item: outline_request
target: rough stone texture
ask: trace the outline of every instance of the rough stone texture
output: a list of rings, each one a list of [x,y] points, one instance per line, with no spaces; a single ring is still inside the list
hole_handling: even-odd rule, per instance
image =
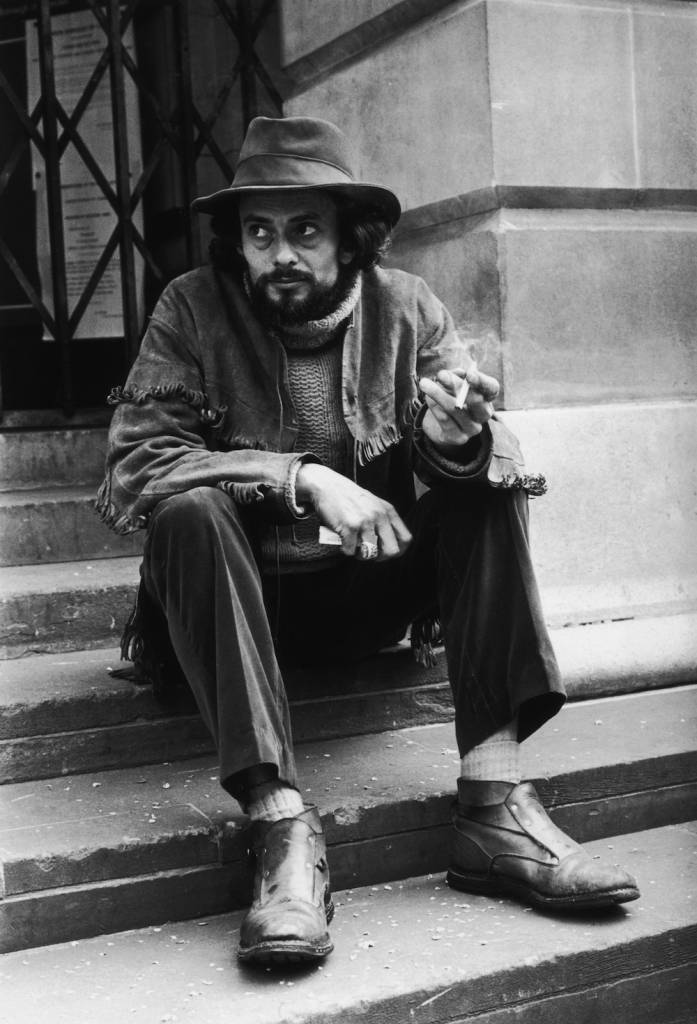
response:
[[[91,429],[19,431],[10,433],[0,433],[0,492],[37,487],[94,485],[95,490],[103,475],[107,431],[102,428]]]
[[[285,102],[285,113],[318,116],[337,122],[353,141],[357,149],[357,173],[366,180],[381,181],[395,189],[406,209],[490,185],[492,180],[492,160],[487,70],[485,9],[483,5],[450,7],[350,65],[340,68],[329,78]]]
[[[44,913],[52,920],[53,909],[42,909],[44,896],[55,894],[54,908],[69,897],[63,890],[77,886],[82,908],[88,907],[90,887],[99,903],[102,882],[243,860],[243,818],[218,784],[214,758],[203,759],[4,786],[0,791],[3,811],[0,838],[7,923],[24,920],[26,905],[15,900],[35,892],[36,928]],[[695,686],[571,705],[561,718],[551,720],[525,748],[525,776],[538,779],[541,796],[580,841],[618,834],[627,821],[640,828],[684,820],[693,805],[697,771],[693,740],[697,707]],[[405,866],[404,874],[443,869],[447,862],[447,831],[459,761],[450,726],[435,726],[301,745],[297,754],[303,799],[320,807],[340,885],[397,878],[396,857]],[[85,933],[93,924],[69,915],[50,924],[54,941]],[[121,916],[111,927],[124,927],[143,921]],[[159,921],[168,911],[152,896]],[[26,941],[28,923],[18,926]]]
[[[387,262],[391,265],[423,277],[453,315],[458,332],[482,370],[494,375],[504,386],[501,400],[505,403],[505,379],[503,369],[501,343],[501,284],[498,264],[500,237],[491,228],[491,218],[482,217],[456,220],[411,232],[398,234]]]
[[[637,6],[632,13],[637,122],[637,154],[640,183],[647,187],[694,188],[697,163],[697,79],[693,71],[697,63],[697,11],[694,4],[664,2],[656,5]]]
[[[697,295],[692,283],[697,276],[697,217],[693,214],[569,213],[505,211],[498,220],[503,239],[503,290],[506,297],[503,321],[506,354],[504,372],[508,408],[582,402],[693,397],[697,394]]]
[[[318,17],[317,4],[311,0],[283,0],[280,6],[282,42],[282,57],[284,65],[291,64],[320,47],[385,12],[402,4],[402,0],[353,0],[349,5],[342,0],[325,0],[322,16]]]
[[[609,187],[637,185],[634,152],[630,20],[624,5],[609,7],[564,3],[496,2],[487,4],[487,14],[495,181],[504,183]]]
[[[483,351],[486,366],[501,378],[506,409],[588,402],[693,397],[697,394],[697,293],[692,284],[697,277],[697,215],[691,213],[608,211],[544,211],[506,210],[488,217],[473,218],[402,234],[396,241],[390,262],[423,276],[453,312],[476,351]]]
[[[405,169],[391,178],[409,208],[492,183],[550,187],[693,188],[696,151],[693,127],[697,118],[697,90],[691,71],[697,59],[697,19],[693,5],[666,2],[637,8],[626,2],[613,5],[498,1],[431,7],[430,16],[411,28],[414,3],[374,2],[339,7],[334,18],[318,20],[311,4],[294,2],[284,8],[284,61],[298,64],[301,92],[286,103],[287,113],[316,113],[354,129],[365,118],[355,136],[364,147],[365,124],[374,125],[384,142],[369,153],[369,168],[387,181],[401,165]],[[406,128],[411,137],[417,124],[422,153],[412,152],[404,165],[401,156]],[[491,135],[491,163],[481,146],[471,147],[471,133],[478,128]],[[466,187],[456,185],[455,167]],[[469,50],[476,37],[479,56]],[[312,71],[325,77],[313,84]],[[303,88],[302,74],[311,79]],[[449,122],[441,115],[453,111]],[[394,146],[395,160],[386,148]]]
[[[165,707],[153,697],[151,688],[109,674],[119,663],[119,652],[99,650],[16,659],[2,667],[0,722],[0,782],[16,782],[122,766],[186,759],[212,750],[211,740],[189,701]],[[435,669],[418,667],[407,649],[390,651],[353,667],[338,666],[286,676],[295,743],[452,721],[452,703],[442,649]],[[694,613],[589,625],[552,631],[552,641],[570,698],[575,700],[683,684],[697,680],[697,617]]]
[[[26,490],[0,493],[0,565],[12,566],[118,557],[137,554],[142,550],[143,532],[122,537],[107,529],[94,511],[95,488],[62,488],[51,490]]]
[[[361,1024],[368,1019],[389,1024],[409,1020],[430,1024],[473,1019],[484,1024],[559,1024],[584,1024],[591,1020],[629,1024],[686,1024],[692,1018],[696,977],[693,966],[697,902],[695,890],[696,826],[687,825],[627,835],[609,845],[604,841],[591,846],[592,854],[618,860],[637,875],[644,892],[641,901],[607,915],[564,918],[536,914],[515,903],[451,892],[439,878],[423,878],[337,892],[337,914],[331,930],[336,950],[319,969],[291,972],[250,971],[234,961],[240,913],[230,914],[4,956],[0,968],[5,1007],[13,1020],[31,1020],[33,1024],[69,1024],[90,1018],[108,1024],[205,1019],[208,1024],[229,1024],[232,1009],[238,1024],[319,1023]]]
[[[549,493],[531,503],[532,550],[548,615],[554,624],[614,618],[639,617],[653,607],[656,614],[681,611],[697,602],[697,510],[695,477],[687,468],[697,459],[697,409],[692,403],[645,403],[542,410],[504,414],[504,419],[520,438],[529,469],[547,474]]]
[[[54,650],[75,650],[114,645],[120,637],[123,626],[131,610],[138,585],[140,558],[125,557],[87,562],[61,563],[0,569],[0,656],[10,658]]]

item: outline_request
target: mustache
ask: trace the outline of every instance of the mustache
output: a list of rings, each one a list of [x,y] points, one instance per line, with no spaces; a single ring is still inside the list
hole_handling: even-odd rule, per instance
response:
[[[283,283],[306,281],[312,283],[314,280],[313,276],[309,273],[301,271],[294,271],[290,270],[284,271],[280,270],[276,270],[261,275],[256,284],[263,286],[268,283],[278,282]]]

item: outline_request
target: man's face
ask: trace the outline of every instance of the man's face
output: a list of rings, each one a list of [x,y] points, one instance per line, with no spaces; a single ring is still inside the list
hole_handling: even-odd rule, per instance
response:
[[[270,318],[280,323],[295,324],[326,315],[336,307],[341,267],[351,261],[352,254],[340,250],[336,206],[332,199],[317,189],[297,192],[276,191],[246,195],[240,199],[241,251],[246,261],[255,301]]]

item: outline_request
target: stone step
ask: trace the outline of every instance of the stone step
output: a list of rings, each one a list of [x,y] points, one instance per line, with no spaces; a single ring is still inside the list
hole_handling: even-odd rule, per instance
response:
[[[14,566],[108,558],[138,555],[142,549],[143,533],[120,536],[108,530],[94,511],[95,487],[86,486],[8,491],[0,493],[0,566]]]
[[[177,904],[173,904],[167,925],[8,954],[0,962],[0,979],[8,1020],[50,1024],[98,1021],[102,1024],[145,1024],[197,1020],[212,1024],[286,1024],[350,1024],[414,1021],[424,1024],[559,1024],[688,1024],[694,1020],[694,995],[697,990],[697,822],[640,831],[589,844],[590,854],[621,863],[637,877],[642,893],[640,900],[603,914],[562,916],[541,915],[515,902],[449,890],[441,876],[430,875],[335,891],[336,914],[331,929],[335,949],[317,969],[254,970],[240,965],[234,955],[242,912],[226,913],[191,921],[176,920]],[[119,889],[106,886],[99,912],[107,928]]]
[[[166,707],[154,700],[151,689],[110,674],[121,665],[117,648],[47,654],[13,660],[0,664],[0,781],[7,782],[191,757],[210,749],[208,734],[190,707]],[[452,710],[445,661],[442,651],[433,670],[416,665],[406,643],[358,664],[287,673],[285,679],[292,705],[295,739],[327,738],[451,720]],[[697,680],[697,619],[687,616],[591,625],[553,631],[552,637],[571,699],[579,699],[672,686]]]
[[[0,903],[2,950],[77,939],[99,932],[159,923],[175,916],[182,918],[242,906],[249,897],[244,823],[235,803],[218,787],[215,758],[198,758],[190,761],[13,784],[0,788],[0,853],[3,862],[4,898]],[[691,819],[697,790],[697,687],[577,702],[539,731],[534,743],[523,744],[526,777],[539,780],[540,793],[558,823],[582,842]],[[318,804],[325,825],[338,887],[384,882],[447,867],[451,805],[459,763],[451,725],[440,724],[298,745],[299,786],[306,802]]]
[[[111,646],[118,637],[131,609],[138,581],[140,557],[123,556],[83,561],[51,563],[0,568],[0,658],[17,658],[29,654]],[[548,626],[561,632],[590,624],[617,626],[629,621],[652,621],[658,631],[652,645],[643,640],[651,664],[661,665],[654,652],[659,648],[673,665],[676,660],[690,667],[693,672],[697,669],[695,633],[678,627],[678,635],[673,635],[673,623],[682,623],[686,615],[697,616],[697,601],[687,586],[680,601],[659,600],[660,595],[634,611],[615,615],[610,608],[595,617],[574,621],[568,608],[576,602],[571,588],[550,586],[542,589],[542,601]],[[628,648],[622,647],[622,652],[639,671],[641,665]],[[600,661],[594,670],[603,673]],[[613,664],[618,659],[610,654]]]
[[[189,701],[167,706],[155,699],[151,689],[111,673],[121,664],[118,649],[41,655],[4,663],[0,693],[0,782],[17,781],[168,760],[180,760],[213,750],[209,734]],[[317,740],[451,720],[452,702],[442,657],[437,671],[424,668],[415,662],[406,642],[358,664],[286,673],[285,680],[291,703],[295,741]]]
[[[79,561],[32,566],[7,567],[0,569],[0,658],[13,658],[50,651],[68,651],[112,646],[119,639],[123,626],[131,610],[139,579],[140,557],[119,557],[91,562]]]
[[[107,428],[72,428],[49,430],[21,430],[0,432],[0,491],[42,487],[91,485],[95,490],[103,475],[107,436]]]

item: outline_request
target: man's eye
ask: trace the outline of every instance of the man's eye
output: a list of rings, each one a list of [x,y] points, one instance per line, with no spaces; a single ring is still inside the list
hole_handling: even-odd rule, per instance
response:
[[[269,238],[269,232],[262,224],[251,224],[247,226],[247,230],[250,237],[256,240],[265,240]]]
[[[317,225],[310,222],[305,222],[298,225],[297,231],[299,236],[306,239],[314,237],[318,231]]]

